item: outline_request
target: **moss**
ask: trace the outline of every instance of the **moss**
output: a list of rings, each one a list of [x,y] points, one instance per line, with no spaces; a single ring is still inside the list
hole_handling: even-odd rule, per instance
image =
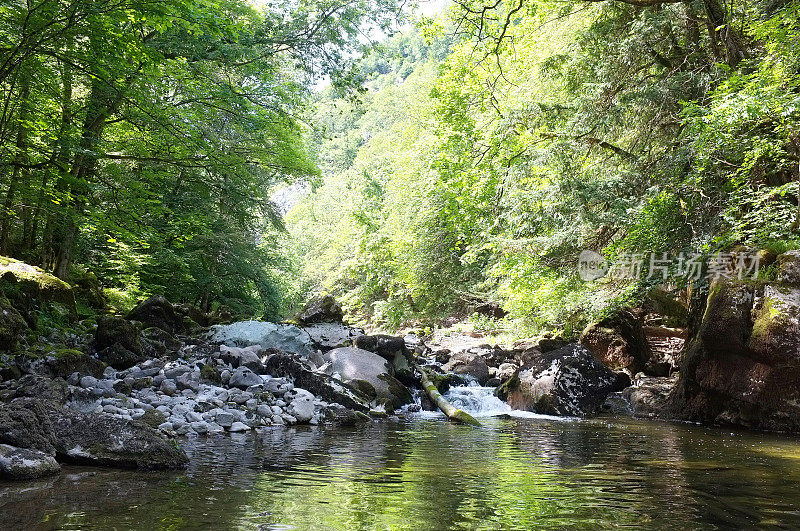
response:
[[[155,409],[150,409],[144,413],[144,414],[139,420],[152,428],[157,429],[160,424],[166,422],[166,417],[159,411]]]
[[[208,364],[202,367],[200,372],[203,379],[213,383],[221,383],[221,378],[219,369],[215,366]]]
[[[60,348],[55,351],[54,356],[58,359],[67,361],[68,360],[77,360],[88,357],[88,354],[78,350],[74,349],[64,348]]]

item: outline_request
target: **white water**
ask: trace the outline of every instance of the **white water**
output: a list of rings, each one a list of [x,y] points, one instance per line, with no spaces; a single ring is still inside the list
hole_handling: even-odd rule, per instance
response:
[[[503,415],[518,418],[531,418],[561,420],[574,420],[569,418],[537,414],[531,412],[513,409],[507,404],[494,395],[495,387],[483,387],[473,383],[472,385],[453,387],[443,396],[456,407],[475,417],[490,417]]]

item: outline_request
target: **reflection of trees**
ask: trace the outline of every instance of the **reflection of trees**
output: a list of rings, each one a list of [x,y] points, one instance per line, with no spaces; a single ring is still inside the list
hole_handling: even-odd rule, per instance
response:
[[[270,429],[260,434],[202,439],[185,443],[192,459],[189,469],[178,472],[143,472],[69,467],[61,475],[41,481],[0,485],[0,529],[76,526],[99,528],[225,528],[266,524],[332,528],[515,528],[632,525],[684,528],[715,526],[798,525],[796,486],[800,481],[800,456],[797,440],[649,422],[609,419],[573,422],[486,419],[483,428],[460,426],[438,420],[422,419],[404,423],[380,422],[346,430],[307,428]]]

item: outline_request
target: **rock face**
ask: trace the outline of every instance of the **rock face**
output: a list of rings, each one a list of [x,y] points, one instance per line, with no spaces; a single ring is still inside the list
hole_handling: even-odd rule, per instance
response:
[[[140,321],[147,327],[156,327],[172,334],[184,332],[186,328],[183,319],[175,310],[172,304],[163,297],[159,295],[155,295],[138,304],[126,317],[126,319]]]
[[[325,296],[309,301],[303,309],[294,319],[303,324],[341,322],[343,318],[342,308],[334,298],[330,295]]]
[[[60,466],[53,456],[47,454],[37,450],[23,449],[3,444],[0,444],[0,478],[17,480],[24,479],[32,479],[54,474],[59,472]]]
[[[56,441],[48,411],[43,402],[32,399],[17,399],[8,404],[0,404],[0,442],[17,447],[33,449],[43,452],[49,455],[55,455],[56,447]]]
[[[464,376],[468,376],[474,379],[483,386],[489,378],[489,369],[485,360],[478,353],[467,351],[454,354],[446,364],[442,368],[443,371],[450,372]]]
[[[587,327],[583,332],[580,339],[580,343],[605,365],[613,370],[626,370],[632,375],[645,370],[647,364],[651,357],[651,350],[644,333],[640,322],[629,311],[620,311],[617,315],[602,320]]]
[[[344,347],[329,351],[324,357],[329,364],[327,372],[347,383],[353,381],[361,381],[369,383],[373,388],[378,399],[396,408],[411,402],[412,398],[410,391],[401,383],[388,373],[389,369],[386,360],[377,354],[361,349],[353,347]]]
[[[216,325],[211,327],[210,338],[214,341],[228,346],[243,347],[259,345],[265,349],[270,348],[288,352],[293,352],[305,358],[314,352],[312,341],[308,333],[296,326],[257,321],[242,321],[227,325]]]
[[[499,388],[497,394],[514,408],[545,414],[565,416],[588,416],[596,412],[608,394],[621,388],[628,382],[621,382],[620,377],[602,364],[585,348],[575,343],[540,356],[530,365],[522,368],[518,373]]]
[[[679,382],[671,398],[669,413],[677,418],[708,423],[729,424],[750,428],[780,431],[800,432],[800,289],[795,274],[800,268],[800,252],[780,255],[778,278],[782,280],[758,284],[723,278],[712,284],[706,297],[697,297],[693,302],[689,339],[685,350]]]

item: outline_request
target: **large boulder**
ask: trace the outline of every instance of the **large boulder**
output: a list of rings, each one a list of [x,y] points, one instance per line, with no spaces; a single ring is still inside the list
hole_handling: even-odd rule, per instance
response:
[[[536,413],[565,416],[587,416],[595,414],[605,399],[610,393],[621,389],[628,382],[602,364],[585,348],[575,343],[551,352],[542,354],[528,366],[524,367],[513,377],[496,390],[499,397],[507,401],[512,408],[531,411]]]
[[[265,359],[265,371],[272,376],[290,378],[295,386],[309,391],[327,401],[337,403],[347,408],[362,412],[369,412],[368,398],[356,390],[331,376],[313,371],[299,360],[292,356],[284,353],[277,353]]]
[[[364,335],[364,331],[360,329],[347,326],[341,323],[316,323],[302,328],[309,334],[314,346],[324,352],[336,348],[352,345],[357,338]]]
[[[172,304],[163,297],[159,295],[155,295],[141,302],[132,310],[128,314],[125,319],[139,321],[147,327],[155,327],[166,331],[172,334],[184,332],[186,328],[182,316],[176,312]]]
[[[765,430],[800,432],[800,288],[792,282],[794,255],[788,253],[778,258],[780,280],[760,283],[721,278],[712,284],[707,295],[697,295],[693,301],[689,333],[677,386],[671,396],[668,415],[682,419],[707,423],[728,424]]]
[[[328,351],[324,357],[327,363],[327,373],[339,378],[346,383],[353,381],[363,381],[369,383],[375,391],[378,400],[394,408],[399,407],[412,401],[412,395],[406,387],[390,374],[386,359],[375,353],[353,347],[344,347]]]
[[[86,414],[66,409],[51,410],[50,415],[56,440],[56,454],[59,459],[67,461],[86,464],[145,469],[167,469],[184,467],[189,461],[184,451],[143,422],[126,420],[105,414],[92,413]]]
[[[103,373],[107,365],[98,359],[91,356],[85,352],[73,349],[58,349],[48,361],[49,366],[54,375],[63,378],[68,378],[71,374],[76,372],[82,375],[90,375],[96,377],[100,377]]]
[[[258,345],[265,349],[275,349],[286,352],[292,352],[304,357],[310,356],[315,350],[311,339],[308,333],[297,326],[258,321],[241,321],[227,325],[218,325],[212,326],[209,335],[212,341],[234,347],[243,347]]]
[[[302,324],[308,324],[328,322],[341,322],[343,318],[343,312],[341,307],[337,301],[330,295],[326,295],[322,297],[310,300],[299,314],[293,319]]]
[[[71,286],[62,280],[38,267],[7,257],[0,257],[0,276],[8,282],[13,277],[14,288],[21,296],[37,305],[44,303],[53,303],[61,306],[72,316],[77,315],[75,297]]]
[[[467,376],[476,380],[479,384],[483,385],[489,380],[489,369],[487,363],[481,355],[475,352],[468,351],[465,351],[454,354],[442,368],[443,372],[451,372],[463,376]]]
[[[581,335],[580,344],[590,351],[594,356],[612,370],[625,370],[632,375],[645,370],[647,364],[651,357],[651,350],[643,331],[641,322],[628,311],[621,311],[613,316],[601,320],[588,326]]]
[[[28,330],[28,326],[22,315],[11,304],[6,298],[0,298],[0,350],[5,350],[10,351],[17,348],[20,337]]]
[[[254,345],[247,347],[229,347],[226,345],[220,345],[219,358],[234,368],[245,367],[256,372],[260,372],[263,368],[261,361],[261,355],[262,349],[260,345]]]
[[[95,348],[100,351],[116,344],[137,355],[142,355],[143,349],[140,334],[136,327],[128,320],[113,316],[104,316],[99,319],[95,333]]]
[[[21,398],[6,404],[0,404],[0,442],[12,446],[37,450],[50,455],[55,455],[56,447],[56,441],[51,420],[48,414],[48,408],[43,401],[27,398]]]
[[[355,338],[353,342],[354,347],[374,353],[379,355],[385,359],[392,360],[398,354],[403,355],[406,349],[405,341],[402,337],[398,337],[382,334],[374,335],[362,335]]]
[[[53,456],[37,450],[19,448],[0,443],[0,478],[13,480],[32,479],[54,474],[59,472],[60,466]]]

